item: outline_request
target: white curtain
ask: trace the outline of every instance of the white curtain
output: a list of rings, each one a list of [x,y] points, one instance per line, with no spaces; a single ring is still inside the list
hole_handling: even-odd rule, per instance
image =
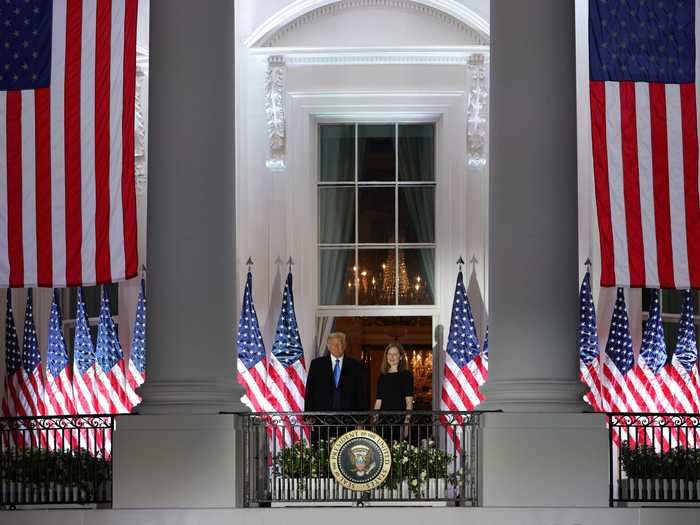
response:
[[[335,321],[335,317],[331,316],[325,316],[323,317],[317,317],[316,320],[315,333],[314,358],[322,356],[326,353],[327,341],[329,334],[333,332]]]

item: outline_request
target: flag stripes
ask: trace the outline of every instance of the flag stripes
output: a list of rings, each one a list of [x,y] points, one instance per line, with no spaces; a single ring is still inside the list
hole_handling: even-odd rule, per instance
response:
[[[133,277],[137,272],[136,206],[134,174],[134,123],[137,8],[137,0],[111,1],[58,0],[40,5],[51,22],[44,27],[37,25],[36,32],[46,41],[35,61],[47,70],[47,85],[29,83],[18,89],[0,85],[0,125],[3,129],[0,142],[0,233],[0,286],[22,287],[45,286],[73,286],[112,282]]]

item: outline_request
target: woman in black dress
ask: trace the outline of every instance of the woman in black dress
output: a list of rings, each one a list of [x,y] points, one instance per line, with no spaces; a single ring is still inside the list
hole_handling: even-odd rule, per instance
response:
[[[413,407],[413,377],[408,368],[406,354],[401,344],[397,341],[389,344],[385,349],[381,369],[381,374],[378,381],[376,398],[374,409],[384,412],[410,412]],[[410,419],[410,414],[406,413],[404,417],[400,414],[386,414],[380,420],[380,434],[386,439],[393,441],[407,436]]]

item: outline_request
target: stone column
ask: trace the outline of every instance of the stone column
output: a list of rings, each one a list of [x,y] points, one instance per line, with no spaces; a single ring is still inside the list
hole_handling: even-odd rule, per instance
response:
[[[148,202],[148,287],[149,301],[147,381],[143,389],[144,402],[142,412],[159,413],[211,413],[239,408],[241,391],[235,380],[235,336],[234,193],[234,2],[215,0],[151,0],[150,19]]]
[[[536,0],[521,2],[491,0],[490,184],[489,275],[490,287],[490,378],[487,390],[487,408],[532,412],[569,412],[583,409],[577,362],[577,280],[579,265],[577,254],[577,188],[574,1]]]

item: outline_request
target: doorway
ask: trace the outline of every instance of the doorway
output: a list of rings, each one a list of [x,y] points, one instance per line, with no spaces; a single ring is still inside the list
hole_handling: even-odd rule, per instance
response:
[[[334,331],[344,332],[347,336],[348,346],[346,350],[347,355],[363,362],[367,369],[371,407],[376,399],[376,387],[381,373],[380,369],[386,345],[394,341],[399,341],[406,351],[409,370],[413,373],[414,385],[414,410],[431,410],[433,395],[433,343],[432,330],[433,318],[428,316],[388,316],[384,317],[336,317]]]

